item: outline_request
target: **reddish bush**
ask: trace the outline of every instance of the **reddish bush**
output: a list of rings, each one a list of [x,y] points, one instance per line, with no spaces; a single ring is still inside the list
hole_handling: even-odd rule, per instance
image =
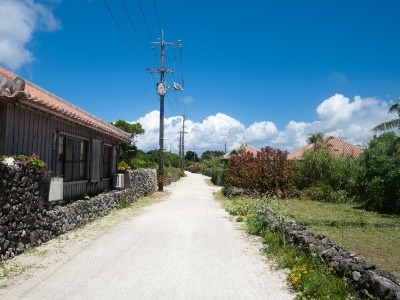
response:
[[[287,152],[269,147],[265,147],[255,156],[250,152],[233,155],[230,158],[228,162],[228,170],[226,176],[227,182],[229,186],[244,189],[245,191],[255,193],[259,195],[274,196],[274,195],[278,198],[284,198],[288,196],[293,188],[291,180],[291,174],[294,169],[294,165],[292,161],[287,161]]]

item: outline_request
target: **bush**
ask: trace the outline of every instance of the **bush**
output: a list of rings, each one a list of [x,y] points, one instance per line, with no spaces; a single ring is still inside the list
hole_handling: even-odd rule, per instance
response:
[[[317,149],[305,151],[303,155],[304,160],[296,161],[297,171],[295,176],[295,180],[297,188],[302,191],[302,195],[313,200],[337,203],[349,202],[353,201],[353,194],[357,184],[357,178],[360,171],[359,161],[350,156],[338,156],[332,153],[330,149],[326,147],[322,147]]]
[[[211,179],[212,183],[219,186],[223,186],[225,183],[226,170],[225,168],[217,167],[218,168],[213,168],[211,172]]]
[[[270,147],[265,147],[258,153],[256,157],[251,153],[241,153],[231,156],[228,162],[228,169],[226,175],[226,182],[229,187],[234,187],[243,189],[246,191],[251,191],[251,194],[255,193],[261,196],[275,196],[279,198],[284,198],[292,194],[293,189],[292,178],[291,178],[294,167],[292,162],[287,160],[287,153],[278,149],[274,149]]]
[[[365,151],[361,157],[361,171],[359,175],[357,195],[359,201],[365,205],[369,209],[385,213],[389,213],[400,214],[400,148],[399,146],[400,138],[392,132],[388,132],[374,138],[370,141],[369,146]]]

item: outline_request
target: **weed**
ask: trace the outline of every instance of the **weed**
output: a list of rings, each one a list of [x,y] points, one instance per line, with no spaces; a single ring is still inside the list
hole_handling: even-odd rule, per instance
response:
[[[239,199],[235,199],[231,205],[227,209],[229,214],[237,216],[244,216],[248,214],[252,207],[251,203],[248,201]]]
[[[305,254],[292,246],[284,243],[279,233],[266,230],[264,232],[264,241],[266,244],[265,251],[267,256],[276,260],[278,268],[286,268],[290,269],[288,276],[288,281],[299,294],[298,299],[348,299],[355,296],[353,289],[348,282],[335,276],[332,272],[332,269],[316,258]]]
[[[45,249],[40,249],[36,247],[31,247],[26,250],[26,252],[31,254],[34,255],[41,257],[47,256],[49,254],[49,250]]]
[[[243,222],[244,220],[243,216],[240,216],[236,217],[236,222]]]
[[[116,207],[118,208],[116,209],[122,209],[130,207],[132,203],[129,199],[125,199],[126,198],[119,200]]]
[[[27,266],[22,265],[18,264],[14,264],[9,266],[6,266],[4,262],[0,261],[0,279],[3,278],[7,278],[11,276],[12,274],[17,273],[21,273],[27,269],[29,267]]]

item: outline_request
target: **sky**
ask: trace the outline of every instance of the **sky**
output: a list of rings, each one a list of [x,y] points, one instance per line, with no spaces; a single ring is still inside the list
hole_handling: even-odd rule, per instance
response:
[[[151,43],[160,41],[162,28],[167,43],[165,67],[174,71],[165,76],[169,88],[165,100],[165,145],[167,150],[178,153],[179,133],[182,129],[182,115],[186,115],[185,130],[185,149],[201,153],[207,150],[230,151],[245,143],[258,148],[269,146],[291,152],[306,144],[307,135],[318,132],[342,138],[357,145],[366,146],[373,135],[371,128],[396,116],[388,114],[388,108],[400,98],[400,38],[400,0],[334,0],[279,0],[218,1],[204,0],[0,0],[0,64],[41,87],[108,122],[120,119],[141,123],[147,133],[136,138],[138,148],[146,151],[158,148],[160,100],[156,92],[156,85],[161,75],[146,70],[160,68],[160,45]],[[184,91],[175,91],[172,87],[175,82],[183,86]],[[173,46],[179,39],[184,47]]]

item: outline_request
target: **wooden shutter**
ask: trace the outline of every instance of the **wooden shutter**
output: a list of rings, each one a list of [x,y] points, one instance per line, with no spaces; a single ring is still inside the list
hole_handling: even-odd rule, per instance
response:
[[[91,158],[90,163],[91,161],[90,170],[90,179],[95,182],[100,181],[101,177],[101,169],[103,160],[102,153],[102,145],[101,141],[97,140],[92,140],[91,143]]]
[[[118,160],[117,152],[117,148],[114,144],[112,147],[111,165],[111,174],[112,178],[113,178],[117,171],[117,158]]]

